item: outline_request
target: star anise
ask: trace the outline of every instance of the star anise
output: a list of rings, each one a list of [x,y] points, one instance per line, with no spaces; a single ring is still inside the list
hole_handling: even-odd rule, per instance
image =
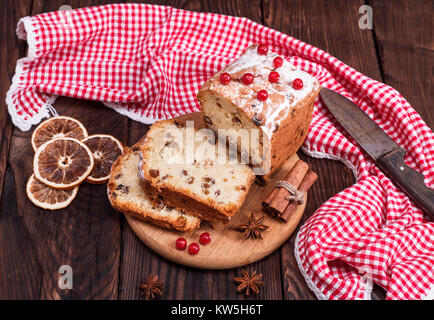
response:
[[[234,282],[239,283],[239,284],[236,289],[240,293],[244,291],[247,296],[249,296],[251,290],[256,296],[259,292],[259,287],[263,286],[265,284],[262,280],[263,275],[261,274],[256,274],[256,270],[252,272],[251,277],[248,272],[244,270],[242,270],[242,277],[238,277],[234,278]]]
[[[252,213],[247,224],[240,224],[236,226],[235,227],[236,230],[243,232],[243,239],[251,238],[254,239],[263,239],[262,236],[262,232],[268,229],[270,227],[263,224],[264,216],[260,218],[256,219]]]
[[[142,296],[146,298],[147,299],[153,299],[157,297],[162,295],[162,290],[163,282],[159,282],[159,277],[158,275],[152,276],[154,275],[150,275],[146,281],[142,284],[139,287],[142,292]]]

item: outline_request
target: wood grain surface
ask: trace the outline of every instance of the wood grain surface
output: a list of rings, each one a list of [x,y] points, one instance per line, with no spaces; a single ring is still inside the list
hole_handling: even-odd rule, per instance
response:
[[[16,38],[15,27],[20,17],[56,10],[65,3],[73,8],[110,3],[115,1],[73,0],[30,0],[16,1],[6,0],[0,8],[1,74],[0,91],[3,97],[0,104],[0,299],[137,299],[141,297],[137,286],[150,274],[159,274],[165,285],[162,299],[247,299],[244,295],[237,294],[231,278],[240,273],[241,268],[218,271],[192,269],[171,262],[154,253],[138,239],[122,216],[109,207],[104,187],[84,184],[80,189],[77,198],[68,209],[50,213],[35,208],[25,197],[24,186],[31,171],[32,151],[29,140],[30,132],[23,133],[12,126],[4,99],[14,73],[16,59],[25,55],[25,42]],[[219,0],[145,1],[144,2],[170,5],[178,8],[247,17],[323,49],[368,76],[396,87],[416,109],[431,128],[434,124],[434,114],[430,103],[432,92],[432,0],[411,1],[361,0],[336,0],[326,1],[304,0]],[[315,299],[294,262],[294,234],[279,250],[259,261],[248,265],[245,270],[263,272],[265,284],[257,299]],[[96,102],[60,98],[54,105],[59,113],[76,117],[84,122],[90,133],[110,133],[131,146],[145,133],[148,127],[128,119]],[[313,159],[298,153],[320,177],[309,193],[309,199],[302,222],[309,218],[322,203],[354,182],[351,171],[342,164],[331,160]],[[57,285],[59,267],[64,264],[71,265],[74,273],[74,289],[61,291]],[[359,7],[367,3],[373,7],[374,30],[361,30],[358,25]],[[374,288],[373,299],[384,299],[384,289]]]

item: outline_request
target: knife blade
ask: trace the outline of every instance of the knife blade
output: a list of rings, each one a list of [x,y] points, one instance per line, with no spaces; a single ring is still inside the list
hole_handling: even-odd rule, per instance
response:
[[[335,118],[342,126],[366,152],[376,163],[383,172],[432,218],[434,218],[434,190],[429,188],[424,183],[423,175],[411,168],[404,163],[404,156],[406,151],[393,141],[366,113],[350,100],[338,93],[322,87],[320,94],[323,101]]]

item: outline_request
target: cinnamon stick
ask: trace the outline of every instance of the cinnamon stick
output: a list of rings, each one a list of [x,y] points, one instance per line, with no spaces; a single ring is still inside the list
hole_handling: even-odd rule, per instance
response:
[[[298,190],[304,193],[306,193],[318,178],[317,174],[311,170],[309,170],[298,188]],[[278,216],[283,221],[287,222],[291,216],[296,210],[299,204],[295,202],[291,202],[286,208],[283,213],[282,215]]]
[[[286,189],[282,188],[274,188],[272,192],[262,204],[263,208],[269,213],[274,216],[278,216],[282,215],[284,211],[290,202],[287,198],[290,194]],[[291,184],[296,188],[298,188],[309,169],[309,167],[307,163],[301,160],[298,160],[289,173],[285,176],[283,180]]]

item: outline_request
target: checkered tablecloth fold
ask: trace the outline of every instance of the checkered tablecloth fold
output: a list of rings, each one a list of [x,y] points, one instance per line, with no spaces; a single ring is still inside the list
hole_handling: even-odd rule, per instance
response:
[[[52,104],[58,95],[101,101],[118,112],[143,123],[148,123],[200,110],[195,96],[202,83],[242,53],[245,48],[254,43],[264,43],[298,67],[315,76],[323,86],[339,92],[354,102],[373,119],[401,146],[407,150],[406,163],[424,175],[426,186],[434,187],[434,135],[416,112],[396,90],[363,75],[322,50],[244,18],[185,11],[169,7],[140,4],[116,4],[66,11],[52,12],[20,19],[16,33],[29,44],[28,55],[17,62],[16,72],[6,98],[9,112],[15,125],[25,132],[51,114]],[[306,281],[320,299],[368,299],[374,283],[386,288],[388,299],[421,299],[434,295],[434,223],[424,219],[422,212],[384,175],[333,118],[321,101],[317,98],[310,130],[302,148],[309,155],[343,161],[354,173],[358,182],[325,202],[301,228],[296,238],[295,255]]]

